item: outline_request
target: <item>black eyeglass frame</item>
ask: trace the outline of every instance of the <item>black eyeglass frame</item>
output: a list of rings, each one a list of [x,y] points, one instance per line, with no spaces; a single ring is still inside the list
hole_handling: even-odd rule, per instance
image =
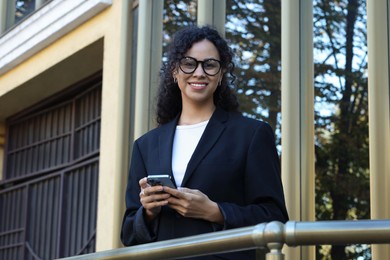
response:
[[[186,74],[191,74],[195,72],[199,65],[200,62],[203,71],[206,75],[213,76],[217,75],[221,70],[222,66],[221,61],[211,58],[210,59],[206,59],[202,61],[200,61],[192,57],[186,56],[179,60],[179,67],[182,72]],[[219,66],[218,70],[215,74],[211,74],[206,71],[204,65],[204,64],[209,61],[213,61],[217,62]],[[194,61],[196,62],[196,66],[194,67],[193,71],[190,72],[184,71],[182,67],[181,67],[183,59],[184,61],[185,59],[189,59]]]

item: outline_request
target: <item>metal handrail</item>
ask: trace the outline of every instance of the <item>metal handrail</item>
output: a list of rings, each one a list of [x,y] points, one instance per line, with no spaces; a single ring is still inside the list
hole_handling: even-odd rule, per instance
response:
[[[355,221],[327,221],[303,222],[289,221],[285,224],[276,221],[272,222],[259,224],[254,226],[222,231],[146,244],[104,251],[83,255],[66,258],[69,259],[81,260],[92,259],[163,259],[180,258],[192,256],[197,256],[267,247],[271,250],[267,255],[267,259],[283,259],[284,256],[281,250],[284,244],[291,246],[328,244],[332,245],[343,244],[390,244],[390,220],[357,220]]]

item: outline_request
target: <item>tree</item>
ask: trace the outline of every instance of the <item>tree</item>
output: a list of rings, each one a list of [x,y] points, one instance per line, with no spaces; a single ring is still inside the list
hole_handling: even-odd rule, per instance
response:
[[[236,85],[242,111],[248,116],[254,118],[266,121],[275,129],[280,130],[280,120],[278,120],[281,107],[281,91],[280,87],[281,75],[281,4],[280,0],[273,1],[269,0],[262,1],[254,0],[241,1],[237,0],[231,0],[227,2],[227,13],[226,36],[237,56],[236,64],[237,66],[236,70],[238,75]],[[280,136],[278,136],[278,141],[280,144]]]
[[[325,116],[319,107],[316,111],[316,156],[317,160],[316,169],[316,216],[319,220],[323,219],[340,220],[350,219],[369,218],[369,184],[368,167],[367,78],[366,71],[367,67],[365,33],[365,2],[357,0],[333,1],[317,0],[315,4],[314,19],[315,48],[319,55],[315,65],[315,84],[318,103],[335,109]],[[344,246],[333,246],[331,252],[332,259],[343,259],[360,256],[370,256],[369,250],[359,250],[367,246],[354,246],[345,248]]]
[[[185,26],[194,25],[196,24],[196,7],[197,9],[196,1],[190,0],[170,0],[164,1],[163,22],[164,26],[163,31],[163,46],[166,47],[171,40],[171,38],[176,31]],[[163,57],[165,57],[166,50],[164,48],[163,53]]]

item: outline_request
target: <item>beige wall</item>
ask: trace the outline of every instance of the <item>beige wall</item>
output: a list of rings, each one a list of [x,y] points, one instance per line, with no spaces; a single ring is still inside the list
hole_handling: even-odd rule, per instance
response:
[[[124,49],[130,47],[120,43],[124,40],[124,31],[129,31],[128,24],[130,12],[123,10],[129,8],[131,1],[113,0],[112,5],[90,19],[40,51],[9,70],[0,76],[0,157],[3,158],[3,126],[6,118],[25,109],[47,97],[98,71],[103,69],[101,127],[100,166],[97,229],[97,237],[96,246],[98,251],[120,247],[119,233],[123,209],[123,180],[127,174],[128,146],[124,145],[128,143],[129,129],[129,105],[126,101],[129,94],[128,76],[123,79],[125,74],[129,74],[122,54]],[[0,159],[0,179],[3,174],[2,161]]]
[[[130,25],[129,23],[130,19],[129,15],[131,8],[130,1],[116,1],[109,15],[106,19],[110,21],[105,35],[104,44],[102,106],[100,161],[100,171],[98,209],[97,230],[97,251],[120,247],[121,243],[119,238],[124,206],[124,187],[128,169],[129,131],[130,106],[129,101],[130,94],[129,83],[130,65],[129,49],[131,49],[129,37],[131,33],[129,29]]]

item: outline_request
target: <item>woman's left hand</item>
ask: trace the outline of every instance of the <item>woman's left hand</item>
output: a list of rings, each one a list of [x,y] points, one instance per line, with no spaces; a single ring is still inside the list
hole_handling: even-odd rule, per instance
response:
[[[224,224],[224,219],[220,210],[217,204],[213,201],[208,198],[208,196],[201,192],[202,191],[186,188],[174,189],[164,186],[164,192],[168,193],[172,195],[168,200],[168,206],[173,209],[181,215],[185,217],[195,218],[202,219],[215,223]]]

